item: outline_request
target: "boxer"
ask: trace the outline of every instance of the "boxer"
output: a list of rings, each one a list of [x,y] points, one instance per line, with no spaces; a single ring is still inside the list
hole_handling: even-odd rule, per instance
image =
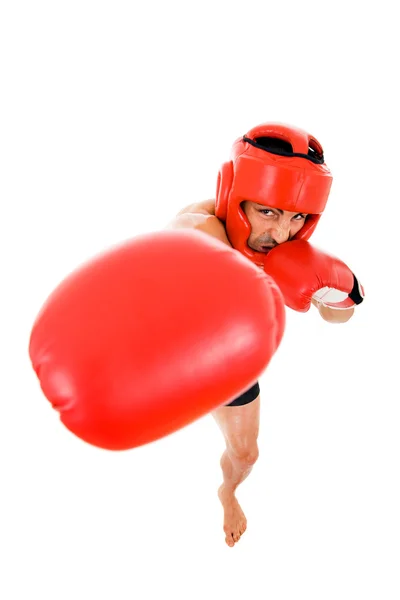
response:
[[[211,412],[225,436],[226,448],[221,459],[223,482],[218,491],[224,511],[224,527],[227,545],[233,546],[246,529],[246,519],[234,493],[249,474],[257,459],[260,401],[258,378],[267,367],[282,339],[285,325],[284,305],[305,313],[313,303],[327,322],[346,323],[363,297],[363,291],[352,271],[341,261],[311,246],[308,241],[325,208],[332,180],[319,141],[302,130],[278,124],[267,124],[256,127],[234,143],[231,160],[223,164],[218,177],[216,199],[184,208],[169,226],[172,231],[155,232],[129,240],[95,257],[67,276],[49,296],[33,324],[29,344],[30,359],[44,394],[59,413],[61,421],[73,434],[92,445],[115,451],[131,449],[163,437]]]
[[[333,323],[346,323],[353,315],[355,306],[363,301],[364,292],[355,276],[343,262],[311,246],[308,241],[323,213],[331,189],[332,176],[325,162],[322,147],[316,138],[298,128],[276,123],[267,123],[254,128],[234,143],[230,160],[222,165],[218,178],[216,199],[192,204],[181,210],[170,224],[170,228],[192,228],[214,237],[238,251],[273,277],[283,293],[286,305],[295,310],[306,312],[313,303],[324,320]],[[257,443],[260,419],[260,390],[258,383],[226,405],[215,409],[212,413],[225,438],[226,448],[221,458],[223,482],[218,491],[224,514],[224,531],[227,545],[232,548],[246,530],[247,520],[236,497],[236,489],[248,477],[259,455]]]

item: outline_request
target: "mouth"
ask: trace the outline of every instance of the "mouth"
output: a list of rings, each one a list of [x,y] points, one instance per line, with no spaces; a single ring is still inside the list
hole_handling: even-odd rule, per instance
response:
[[[261,246],[260,251],[264,253],[268,253],[269,251],[273,249],[273,247],[271,246]]]

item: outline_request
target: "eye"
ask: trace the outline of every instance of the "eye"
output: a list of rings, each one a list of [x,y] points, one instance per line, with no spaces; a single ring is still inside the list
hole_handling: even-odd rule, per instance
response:
[[[293,218],[293,219],[298,221],[306,219],[307,215],[302,213],[300,213],[296,215]]]
[[[272,210],[270,209],[261,209],[257,212],[259,212],[265,215],[269,216],[274,214]]]

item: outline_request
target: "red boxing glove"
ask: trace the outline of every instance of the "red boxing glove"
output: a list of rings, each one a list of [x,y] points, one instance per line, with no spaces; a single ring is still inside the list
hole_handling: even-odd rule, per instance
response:
[[[45,396],[60,413],[61,420],[68,429],[87,442],[106,449],[119,450],[132,448],[150,442],[173,432],[232,399],[251,387],[268,364],[280,342],[284,331],[284,307],[282,295],[273,280],[236,251],[203,233],[191,230],[175,230],[142,236],[114,248],[89,262],[66,278],[49,297],[34,324],[29,347],[30,357]]]
[[[265,272],[272,276],[282,292],[287,306],[297,311],[304,312],[309,310],[312,298],[325,305],[337,309],[347,309],[361,303],[364,297],[364,290],[351,270],[340,260],[315,248],[305,241],[298,240],[283,243],[270,251],[265,257],[264,266]]]

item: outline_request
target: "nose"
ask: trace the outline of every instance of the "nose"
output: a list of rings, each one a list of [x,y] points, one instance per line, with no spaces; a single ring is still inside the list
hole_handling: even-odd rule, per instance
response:
[[[289,226],[281,225],[283,226],[278,226],[276,227],[271,231],[271,235],[275,242],[278,244],[288,241],[290,234],[290,228]]]

